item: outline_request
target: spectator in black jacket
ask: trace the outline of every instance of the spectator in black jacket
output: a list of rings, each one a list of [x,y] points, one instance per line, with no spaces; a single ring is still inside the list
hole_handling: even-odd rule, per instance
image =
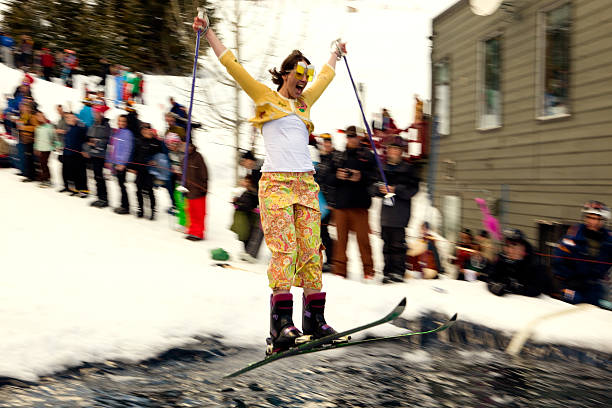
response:
[[[319,136],[321,141],[319,145],[320,160],[316,166],[315,181],[319,184],[320,190],[324,197],[330,210],[325,217],[321,218],[321,236],[322,242],[325,248],[325,253],[326,257],[322,269],[323,272],[331,272],[332,268],[333,250],[335,244],[328,231],[328,227],[331,222],[333,212],[331,211],[335,206],[335,188],[334,184],[335,176],[333,168],[333,158],[336,153],[332,143],[332,136],[328,133],[324,133]]]
[[[140,131],[141,137],[135,139],[135,147],[133,159],[133,169],[136,173],[136,179],[138,207],[137,217],[140,218],[144,217],[144,200],[143,191],[149,197],[151,212],[149,217],[150,221],[155,219],[155,197],[153,189],[153,178],[149,170],[149,166],[153,164],[152,159],[155,154],[163,152],[162,142],[155,137],[153,132],[149,123],[142,122],[140,126]]]
[[[534,297],[540,295],[546,287],[546,278],[545,272],[542,266],[538,264],[531,245],[526,239],[522,231],[517,229],[504,232],[504,243],[502,251],[499,255],[497,261],[493,267],[488,279],[488,289],[494,294],[500,296],[508,293]]]
[[[176,115],[177,119],[176,124],[182,128],[186,129],[188,113],[185,107],[176,102],[172,96],[169,99],[171,106],[170,112]],[[179,120],[183,118],[185,120]]]
[[[591,200],[584,204],[582,211],[582,222],[571,227],[562,238],[554,252],[553,265],[553,271],[559,286],[561,300],[574,304],[581,303],[588,303],[602,307],[610,308],[610,304],[606,298],[606,287],[610,281],[610,264],[612,260],[612,232],[606,228],[606,224],[610,218],[610,210],[603,202]]]
[[[93,168],[96,185],[97,200],[91,203],[92,207],[103,208],[108,207],[108,199],[106,181],[103,172],[108,144],[110,139],[111,129],[108,119],[104,117],[104,111],[101,109],[94,109],[94,123],[87,131],[88,142],[85,146],[86,157],[89,157]]]
[[[252,151],[244,151],[241,156],[239,164],[247,170],[247,174],[250,174],[252,177],[252,181],[258,191],[259,181],[261,177],[261,168],[263,164],[263,160],[257,159]]]
[[[111,65],[109,61],[105,58],[102,58],[99,60],[100,64],[100,72],[101,80],[99,84],[104,90],[106,86],[106,80],[107,76],[112,75],[111,72]]]
[[[405,149],[405,144],[401,136],[395,136],[386,147],[386,162],[383,168],[388,184],[388,188],[382,181],[373,185],[373,194],[384,198],[381,210],[381,237],[384,242],[383,251],[385,264],[383,272],[384,276],[383,283],[400,282],[404,280],[407,247],[405,237],[405,229],[409,223],[411,210],[411,199],[418,191],[418,185],[419,181],[415,174],[412,166],[404,161],[402,156]]]
[[[125,110],[128,112],[126,116],[127,122],[127,129],[131,131],[134,136],[134,140],[140,139],[142,135],[141,132],[141,122],[138,113],[133,105],[133,101],[129,101],[126,103]]]
[[[371,204],[369,187],[372,183],[372,177],[375,167],[374,156],[369,150],[361,146],[355,126],[349,126],[345,131],[347,140],[346,151],[335,153],[333,161],[333,173],[335,177],[333,182],[336,188],[336,195],[334,216],[337,232],[337,240],[333,256],[333,273],[343,277],[347,277],[347,261],[346,250],[349,232],[353,230],[356,234],[362,262],[364,278],[369,279],[374,278],[374,273],[369,234],[368,210]]]
[[[65,120],[68,128],[64,136],[63,165],[64,179],[69,182],[73,182],[75,187],[71,195],[75,196],[77,195],[81,198],[86,198],[90,194],[87,185],[87,178],[86,169],[83,151],[83,146],[87,139],[87,127],[81,122],[79,122],[75,114],[70,112],[65,115]]]
[[[252,174],[247,174],[241,181],[241,186],[245,188],[241,195],[236,197],[232,201],[235,207],[234,220],[230,229],[238,235],[238,239],[244,244],[244,252],[240,254],[240,259],[249,262],[256,262],[257,255],[263,234],[260,227],[260,221],[259,212],[256,210],[259,204],[257,191]]]

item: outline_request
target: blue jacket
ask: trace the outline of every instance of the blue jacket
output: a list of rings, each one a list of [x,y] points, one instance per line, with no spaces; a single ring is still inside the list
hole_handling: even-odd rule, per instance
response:
[[[591,256],[588,251],[588,246],[585,234],[586,228],[584,224],[577,224],[570,228],[567,233],[561,240],[558,247],[554,250],[554,256],[552,263],[554,273],[569,282],[574,281],[592,281],[604,278],[611,266],[612,260],[612,233],[608,230],[602,227],[602,242],[597,256]],[[588,262],[590,261],[599,261],[604,263]]]
[[[9,36],[4,35],[6,36],[0,36],[0,41],[1,45],[7,47],[11,48],[13,47],[15,43],[13,39]]]
[[[93,113],[93,109],[89,106],[84,106],[81,111],[77,115],[80,121],[84,123],[87,127],[91,127],[93,125],[95,121]]]
[[[132,132],[125,128],[121,129],[116,129],[111,137],[110,145],[113,147],[107,151],[107,161],[113,164],[124,165],[131,160],[134,144],[134,138]]]
[[[67,156],[76,155],[83,151],[83,145],[87,140],[87,128],[83,123],[79,123],[69,127],[66,134],[64,136],[64,149],[63,154]]]

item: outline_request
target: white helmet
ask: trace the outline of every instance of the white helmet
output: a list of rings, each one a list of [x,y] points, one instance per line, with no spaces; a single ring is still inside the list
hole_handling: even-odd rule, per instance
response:
[[[597,215],[601,217],[607,221],[610,219],[610,210],[603,202],[595,201],[591,200],[584,204],[582,211],[583,214],[590,214]]]

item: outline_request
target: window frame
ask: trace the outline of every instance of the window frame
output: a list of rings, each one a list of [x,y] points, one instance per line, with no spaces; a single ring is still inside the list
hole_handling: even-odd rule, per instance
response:
[[[571,44],[573,33],[573,26],[574,18],[573,13],[575,9],[572,0],[556,0],[544,7],[540,8],[537,12],[537,30],[536,59],[535,120],[543,122],[554,120],[572,117],[571,90],[572,66],[571,62],[572,52]],[[545,113],[546,60],[546,44],[547,14],[566,5],[570,6],[570,40],[568,78],[567,99],[567,112],[563,113],[549,114]]]
[[[476,105],[476,117],[475,124],[476,130],[485,132],[502,128],[504,125],[503,81],[502,77],[503,71],[503,46],[504,32],[501,30],[496,30],[483,37],[478,41],[477,48],[477,68]],[[500,101],[499,124],[492,126],[483,126],[482,119],[485,110],[484,104],[485,80],[486,70],[484,64],[486,60],[486,42],[499,37],[500,45],[500,50],[499,54],[500,60]]]

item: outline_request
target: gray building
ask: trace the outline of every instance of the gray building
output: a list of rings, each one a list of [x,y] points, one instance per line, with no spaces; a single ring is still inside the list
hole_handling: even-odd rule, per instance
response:
[[[612,0],[508,0],[491,16],[479,16],[472,13],[469,0],[460,0],[433,20],[432,53],[432,79],[433,111],[438,122],[439,137],[435,165],[435,203],[444,215],[444,234],[451,240],[459,227],[482,229],[482,216],[473,198],[483,197],[506,226],[523,229],[535,244],[541,237],[541,223],[572,224],[580,218],[580,209],[585,200],[596,199],[612,205]]]

